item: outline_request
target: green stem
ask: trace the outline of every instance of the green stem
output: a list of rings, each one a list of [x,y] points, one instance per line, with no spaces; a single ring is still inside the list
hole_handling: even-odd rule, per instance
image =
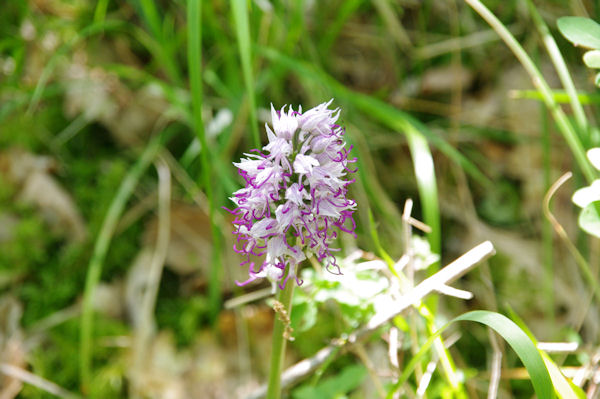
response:
[[[251,60],[251,39],[249,26],[248,7],[246,0],[234,0],[231,4],[235,25],[238,44],[238,48],[242,65],[242,70],[250,111],[250,115],[252,138],[253,146],[258,149],[261,148],[256,109],[254,76],[253,78]]]
[[[279,399],[281,396],[281,371],[284,358],[287,339],[283,336],[287,326],[277,313],[274,323],[272,339],[272,347],[267,395],[265,399]],[[292,308],[292,300],[295,283],[291,277],[284,289],[278,292],[277,299],[283,306],[288,317],[290,317]],[[296,268],[295,266],[288,272],[296,274]]]
[[[190,87],[192,98],[193,127],[201,145],[201,153],[202,183],[207,199],[209,210],[209,216],[213,246],[213,251],[212,265],[210,271],[208,292],[209,300],[209,307],[211,319],[215,319],[220,309],[221,299],[221,288],[220,284],[221,274],[220,244],[221,240],[220,232],[215,219],[216,214],[212,179],[212,171],[209,148],[204,129],[202,114],[202,69],[201,22],[202,0],[189,0],[187,11],[188,37],[188,63],[190,78]]]
[[[527,2],[534,23],[542,36],[544,43],[557,72],[563,86],[567,94],[580,132],[580,136],[584,143],[590,143],[589,125],[572,79],[567,66],[558,47],[547,26],[531,0],[528,0]]]
[[[564,113],[554,99],[552,91],[530,57],[510,32],[494,14],[478,0],[465,0],[496,32],[515,55],[530,76],[534,85],[540,92],[546,105],[550,111],[558,127],[569,147],[588,182],[591,183],[596,177],[596,173],[587,159],[584,148],[574,128]]]
[[[551,223],[547,218],[543,218],[542,233],[542,240],[543,256],[545,268],[545,300],[547,303],[547,318],[554,322],[555,318],[554,304],[554,277],[553,254],[554,249],[553,240],[553,232]],[[551,139],[550,130],[547,112],[543,105],[540,104],[541,110],[541,126],[542,134],[541,138],[542,154],[543,176],[544,191],[547,192],[552,185],[551,176],[552,161],[551,160]]]
[[[123,180],[109,208],[94,246],[93,253],[88,267],[83,298],[80,335],[80,375],[82,392],[87,392],[90,386],[91,378],[92,356],[93,310],[93,301],[95,289],[100,281],[103,263],[111,240],[114,234],[117,224],[127,202],[140,178],[160,149],[161,135],[157,135],[148,145],[136,163]]]

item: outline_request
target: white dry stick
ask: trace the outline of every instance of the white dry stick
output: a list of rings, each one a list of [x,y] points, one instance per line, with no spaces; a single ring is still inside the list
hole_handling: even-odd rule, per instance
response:
[[[426,279],[383,311],[376,313],[369,323],[364,327],[349,335],[347,339],[338,339],[331,344],[318,351],[313,357],[300,361],[283,372],[281,376],[281,389],[293,385],[331,359],[343,348],[367,338],[382,326],[415,304],[419,303],[425,297],[438,289],[441,285],[446,285],[456,280],[480,263],[493,255],[495,251],[491,242],[485,241],[472,249],[430,277]],[[263,385],[246,398],[251,399],[256,399],[264,397],[266,393],[266,385]]]
[[[150,339],[155,329],[153,322],[153,315],[164,263],[166,258],[170,237],[171,178],[170,168],[161,156],[155,165],[157,170],[158,178],[158,222],[157,237],[154,251],[147,278],[147,285],[142,295],[141,311],[141,320],[135,332],[135,337],[133,351],[134,362],[132,367],[133,377],[131,392],[133,398],[140,394],[140,379],[149,354]]]
[[[548,353],[572,353],[578,350],[579,346],[579,342],[537,342],[537,348],[544,351]]]
[[[501,374],[501,370],[502,352],[500,348],[496,334],[490,329],[488,329],[490,340],[493,350],[493,355],[491,367],[490,382],[488,389],[488,399],[493,399],[497,398],[498,391]]]
[[[70,392],[54,383],[36,375],[24,369],[5,363],[0,363],[0,373],[19,380],[25,383],[29,384],[58,397],[69,399],[81,399],[80,396]]]
[[[394,369],[399,369],[398,349],[399,331],[397,327],[394,326],[389,329],[389,346],[388,353],[390,362]]]
[[[268,288],[261,289],[242,295],[235,297],[225,301],[224,306],[225,309],[232,309],[246,304],[252,302],[268,297],[272,295],[272,291],[271,287],[266,287]]]
[[[425,394],[437,365],[437,361],[433,360],[428,363],[426,370],[421,379],[417,391],[417,397],[422,398]]]
[[[469,300],[473,298],[473,294],[471,292],[464,290],[459,289],[449,286],[445,285],[441,285],[435,290],[439,293],[448,296],[450,296],[465,300]]]
[[[411,241],[412,234],[411,230],[411,226],[409,222],[411,215],[413,204],[412,200],[410,198],[406,200],[402,217],[403,236],[404,242],[405,255],[407,256],[408,262],[407,266],[408,266],[406,275],[407,275],[411,287],[414,286],[414,250]]]

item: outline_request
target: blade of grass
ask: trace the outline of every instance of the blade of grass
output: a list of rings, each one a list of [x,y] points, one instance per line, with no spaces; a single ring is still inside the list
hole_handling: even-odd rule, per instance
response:
[[[189,0],[187,6],[188,52],[188,64],[192,97],[192,110],[194,131],[201,145],[201,151],[202,185],[206,194],[209,210],[209,215],[213,244],[212,263],[210,271],[208,292],[209,300],[209,309],[211,320],[214,320],[218,313],[221,305],[221,266],[220,245],[221,239],[219,229],[214,218],[216,213],[212,179],[212,169],[210,155],[210,151],[204,129],[202,114],[203,93],[202,88],[202,46],[201,42],[202,32],[202,22],[201,18],[202,6],[202,0]]]
[[[439,255],[441,254],[441,225],[435,172],[433,160],[427,141],[417,130],[411,127],[403,131],[406,135],[413,160],[414,170],[416,178],[423,211],[424,222],[431,228],[428,238],[432,252]],[[428,275],[434,274],[439,268],[439,261],[429,266]]]
[[[165,27],[166,19],[157,9],[155,0],[136,0],[138,7],[141,11],[141,16],[150,30],[152,37],[157,43],[155,56],[162,65],[170,80],[178,84],[182,82],[181,74],[177,64],[177,59],[174,45],[175,41],[166,36],[166,31]]]
[[[347,0],[342,2],[336,12],[333,21],[328,22],[327,27],[323,35],[318,44],[320,54],[328,54],[331,47],[338,36],[347,20],[358,8],[363,2],[362,0]]]
[[[99,0],[96,6],[94,14],[93,22],[96,23],[101,23],[103,22],[105,18],[109,0]]]
[[[531,99],[541,101],[545,99],[539,90],[513,90],[509,92],[510,97],[514,99]],[[579,91],[577,95],[579,102],[583,105],[596,104],[600,104],[600,94],[592,93],[587,93]],[[569,95],[565,91],[559,90],[552,90],[551,94],[554,101],[559,104],[565,104],[570,102]]]
[[[554,397],[552,381],[543,360],[533,342],[521,328],[508,318],[498,313],[486,311],[472,311],[457,317],[439,329],[435,334],[431,336],[406,366],[402,374],[394,386],[388,393],[387,398],[391,399],[401,386],[405,383],[419,361],[428,351],[435,341],[438,336],[452,324],[459,321],[471,321],[483,324],[491,328],[504,338],[513,349],[521,360],[528,371],[534,389],[539,399],[550,399]]]
[[[551,321],[555,320],[554,307],[554,289],[553,242],[553,232],[551,223],[547,218],[543,218],[542,233],[542,243],[544,264],[545,276],[545,302],[547,303],[546,316]],[[540,113],[542,134],[541,138],[543,178],[544,190],[546,193],[551,186],[551,171],[552,167],[551,160],[551,141],[548,117],[547,112],[543,104],[539,104],[541,108]]]
[[[254,148],[261,149],[256,110],[255,96],[254,87],[255,87],[252,69],[251,47],[247,1],[245,0],[233,0],[231,3],[235,26],[239,52],[242,65],[242,69],[250,111],[250,117],[252,137]]]
[[[171,218],[171,172],[165,160],[160,155],[154,164],[158,175],[158,224],[155,245],[151,260],[147,271],[147,275],[139,309],[139,321],[134,331],[134,341],[132,345],[133,359],[132,363],[133,377],[131,381],[130,390],[132,399],[143,397],[143,384],[141,384],[140,371],[144,369],[144,362],[149,360],[147,349],[154,333],[155,320],[154,316],[155,308],[165,261],[169,247]]]
[[[574,128],[562,110],[554,100],[552,96],[552,91],[540,72],[524,49],[501,21],[486,7],[478,0],[465,0],[497,33],[514,54],[529,74],[534,86],[539,90],[558,127],[569,147],[579,167],[589,183],[595,179],[596,173],[587,159],[585,154],[585,150]]]
[[[109,245],[122,212],[138,181],[159,151],[161,142],[161,134],[152,139],[137,161],[123,180],[108,210],[95,243],[91,259],[88,268],[83,297],[80,334],[80,380],[82,392],[87,393],[91,383],[92,357],[93,313],[93,302],[95,290],[100,280],[103,265]]]
[[[565,377],[555,362],[542,350],[538,349],[538,351],[542,357],[550,375],[556,394],[562,399],[584,399],[586,396],[582,389],[576,385],[570,380]],[[538,341],[521,318],[516,313],[509,305],[508,312],[510,317],[523,331],[537,347]]]
[[[558,47],[547,26],[531,0],[527,0],[531,16],[536,27],[542,37],[548,53],[554,65],[563,86],[568,96],[577,124],[579,131],[579,136],[586,147],[589,147],[590,139],[589,124],[580,101],[577,95],[577,91],[574,84],[566,64]]]

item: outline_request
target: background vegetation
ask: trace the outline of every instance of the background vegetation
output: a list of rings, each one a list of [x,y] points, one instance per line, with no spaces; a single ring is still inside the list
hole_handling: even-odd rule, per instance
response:
[[[292,398],[383,397],[435,329],[466,310],[483,309],[520,317],[539,341],[575,342],[580,346],[553,358],[592,397],[596,392],[600,321],[597,302],[592,295],[598,270],[599,242],[579,230],[571,195],[592,176],[565,140],[519,61],[481,17],[462,1],[371,0],[315,1],[31,0],[3,2],[0,14],[0,373],[0,398],[43,398],[53,394],[111,398],[245,397],[266,380],[273,313],[264,297],[236,307],[227,301],[268,286],[236,287],[246,272],[233,252],[228,198],[242,183],[232,162],[267,138],[263,126],[269,119],[270,105],[310,108],[333,97],[360,168],[351,193],[358,203],[356,240],[347,237],[340,241],[344,280],[306,269],[306,288],[297,290],[292,321],[296,339],[289,346],[288,363],[308,357],[337,337],[347,335],[370,319],[392,278],[378,268],[362,270],[353,259],[396,261],[408,251],[424,265],[413,272],[416,283],[480,242],[490,239],[498,253],[455,285],[475,295],[467,301],[445,296],[429,302],[430,318],[414,310],[393,320],[399,337],[398,364],[389,364],[387,352],[391,334],[388,328],[322,367],[288,391]],[[562,92],[554,93],[586,149],[599,145],[594,127],[598,111],[593,74],[581,62],[581,52],[556,32],[556,19],[569,14],[596,18],[600,5],[595,1],[543,1],[532,7],[521,1],[486,1],[486,5],[515,36],[554,90],[563,87],[539,35],[544,20],[564,57],[584,108],[580,115]],[[499,396],[530,397],[534,390],[514,353],[486,329],[463,323],[451,326],[444,342],[462,388],[456,388],[437,364],[439,352],[427,354],[401,389],[402,395],[418,397],[423,375],[432,374],[424,396],[485,396],[490,383],[490,366],[503,353]],[[555,192],[550,209],[592,272],[583,274],[572,247],[556,234],[544,211],[544,196],[557,178],[571,169],[575,176]],[[407,198],[414,199],[413,217],[426,222],[432,232],[407,231],[402,216]],[[42,380],[30,381],[14,370],[26,370]]]

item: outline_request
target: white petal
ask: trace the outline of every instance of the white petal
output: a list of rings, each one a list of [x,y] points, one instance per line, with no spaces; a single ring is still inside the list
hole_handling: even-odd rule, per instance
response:
[[[573,194],[572,199],[573,203],[582,208],[584,208],[592,202],[600,200],[600,180],[595,180],[590,186],[582,188],[578,190]]]
[[[264,219],[260,220],[253,225],[249,233],[252,236],[256,238],[261,238],[267,235],[268,233],[273,231],[274,226],[277,222],[273,219],[269,218]]]
[[[267,133],[269,143],[270,142],[272,142],[276,140],[276,136],[275,135],[268,125],[269,124],[265,124],[265,128]]]
[[[302,154],[298,154],[295,159],[293,164],[294,172],[301,174],[311,173],[314,166],[319,166],[319,161],[313,157]]]
[[[299,205],[302,203],[303,199],[308,197],[308,193],[304,189],[304,188],[297,183],[293,183],[290,187],[287,188],[285,195],[285,199],[297,205]]]
[[[587,151],[587,156],[590,161],[594,167],[598,170],[600,170],[600,148],[596,147],[598,148],[593,148]]]
[[[267,247],[267,252],[270,258],[277,258],[284,254],[287,248],[285,244],[283,235],[277,235],[272,237],[268,240]]]

